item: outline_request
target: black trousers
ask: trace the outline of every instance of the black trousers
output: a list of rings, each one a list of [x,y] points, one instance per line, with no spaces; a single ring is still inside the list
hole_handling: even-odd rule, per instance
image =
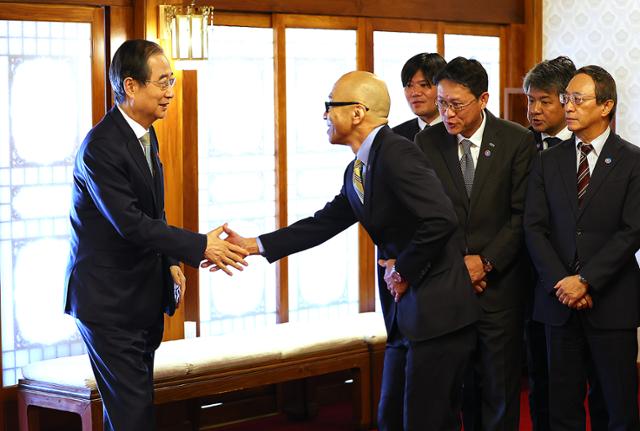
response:
[[[521,374],[522,370],[523,316],[524,311],[521,306],[495,312],[483,311],[480,319],[477,324],[478,332],[478,341],[473,353],[470,366],[466,373],[464,384],[463,418],[465,431],[517,431],[519,427]]]
[[[379,431],[460,431],[461,389],[464,374],[476,337],[476,328],[471,325],[454,332],[436,338],[418,342],[411,342],[398,333],[397,329],[392,330],[386,345],[381,392],[378,414]]]
[[[599,381],[609,420],[607,430],[612,431],[640,431],[640,424],[638,416],[638,383],[636,362],[638,347],[635,328],[629,329],[601,329],[593,327],[583,312],[573,311],[569,320],[565,325],[559,326],[546,325],[547,346],[549,358],[549,392],[551,429],[555,431],[574,431],[586,429],[586,416],[584,408],[584,402],[587,386],[587,378],[591,360],[594,372]]]
[[[163,317],[160,313],[157,323],[148,328],[125,328],[77,320],[76,324],[87,347],[98,389],[103,403],[103,419],[105,431],[152,431],[156,429],[153,399],[153,375],[154,353],[162,340],[163,326]]]
[[[546,336],[544,323],[533,321],[530,317],[525,322],[525,339],[529,388],[528,396],[532,426],[532,431],[550,431],[549,412],[549,393]],[[590,358],[587,370],[588,384],[588,401],[591,431],[607,431],[608,423],[608,416],[601,386],[596,374],[593,363]]]

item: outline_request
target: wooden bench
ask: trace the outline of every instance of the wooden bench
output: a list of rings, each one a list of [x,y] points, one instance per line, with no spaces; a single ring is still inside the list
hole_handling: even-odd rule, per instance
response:
[[[371,396],[371,383],[374,378],[371,367],[371,356],[373,351],[379,352],[380,345],[386,338],[381,314],[365,313],[356,316],[317,323],[285,323],[268,329],[217,336],[163,342],[156,354],[154,371],[155,403],[159,404],[192,399],[346,370],[351,370],[354,384],[354,418],[357,429],[368,429],[372,423],[372,411],[375,403]],[[47,408],[80,414],[83,431],[102,431],[102,405],[87,355],[81,355],[37,362],[23,368],[23,376],[18,385],[18,417],[21,431],[39,431],[39,408]],[[196,416],[194,426],[198,426]]]

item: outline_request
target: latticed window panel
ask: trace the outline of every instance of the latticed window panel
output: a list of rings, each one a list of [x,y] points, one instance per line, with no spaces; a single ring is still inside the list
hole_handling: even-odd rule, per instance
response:
[[[323,102],[327,100],[336,80],[343,74],[356,69],[356,32],[351,30],[306,29],[290,28],[286,30],[287,106],[287,147],[288,185],[287,196],[289,224],[311,215],[321,208],[339,192],[342,186],[345,167],[355,156],[347,145],[330,145],[327,134],[327,125],[322,116],[324,109]],[[318,247],[289,257],[289,321],[325,319],[358,312],[358,227],[354,226]]]
[[[84,349],[72,319],[63,313],[64,281],[69,248],[69,214],[73,159],[78,146],[91,125],[91,23],[0,21],[0,280],[1,292],[3,385],[14,385],[21,376],[20,368],[34,361],[81,353]]]
[[[276,226],[276,206],[274,120],[273,29],[217,26],[211,35],[213,40],[209,63],[198,72],[199,152],[198,172],[200,232],[206,232],[226,222],[242,235],[251,236],[274,230]],[[262,257],[249,258],[250,266],[242,273],[229,277],[221,272],[212,274],[205,271],[200,272],[200,305],[201,335],[211,335],[276,324],[276,282],[275,265],[269,265]]]

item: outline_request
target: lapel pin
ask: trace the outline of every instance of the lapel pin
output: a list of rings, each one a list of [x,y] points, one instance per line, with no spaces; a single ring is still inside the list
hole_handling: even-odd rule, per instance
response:
[[[490,150],[485,150],[484,155],[486,157],[490,157],[491,155],[492,154]]]
[[[612,159],[610,157],[606,157],[608,158],[605,158],[604,163],[607,164],[607,165],[612,163]]]

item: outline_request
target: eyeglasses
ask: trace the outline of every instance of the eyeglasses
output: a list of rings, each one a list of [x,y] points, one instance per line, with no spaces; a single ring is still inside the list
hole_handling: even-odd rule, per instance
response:
[[[560,103],[565,104],[571,102],[576,106],[581,105],[584,101],[598,98],[595,96],[585,96],[581,94],[577,93],[563,93],[559,95]]]
[[[477,101],[477,99],[473,99],[473,100],[469,102],[464,104],[456,102],[452,103],[448,103],[447,101],[440,99],[436,100],[436,105],[439,111],[445,113],[450,107],[454,112],[458,112],[469,106],[473,103]]]
[[[325,107],[325,113],[328,113],[330,108],[332,107],[336,107],[354,105],[361,105],[364,107],[366,111],[369,111],[369,108],[367,106],[360,102],[353,102],[355,101],[347,102],[339,102],[329,101],[331,102],[326,101],[325,103],[324,101]]]
[[[168,78],[164,78],[156,81],[146,80],[145,83],[151,83],[158,87],[163,91],[165,91],[169,89],[169,88],[173,88],[176,82],[176,77],[170,77]]]

